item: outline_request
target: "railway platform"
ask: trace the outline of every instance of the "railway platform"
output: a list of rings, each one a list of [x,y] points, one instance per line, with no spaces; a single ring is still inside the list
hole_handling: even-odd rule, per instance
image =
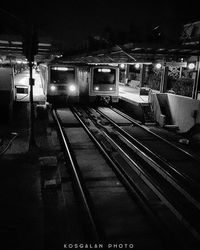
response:
[[[143,104],[147,104],[148,102],[148,95],[141,95],[140,93],[140,89],[138,88],[133,88],[128,86],[120,85],[119,86],[119,93],[120,99],[131,103],[136,105]]]
[[[129,111],[129,115],[134,114],[135,118],[142,122],[146,124],[153,124],[155,123],[153,114],[149,100],[148,92],[145,92],[143,95],[140,88],[134,88],[120,84],[119,87],[119,106]]]
[[[199,140],[200,128],[199,123],[192,127],[185,133],[179,132],[179,127],[171,125],[165,127],[155,126],[156,124],[152,116],[151,111],[149,97],[148,95],[141,95],[141,92],[139,88],[133,88],[129,86],[119,85],[119,105],[122,109],[127,110],[129,115],[132,116],[134,113],[134,117],[143,123],[148,126],[149,129],[165,138],[174,143],[177,143],[187,150],[188,149],[199,155],[200,155],[199,144]],[[147,118],[144,116],[147,115]]]
[[[29,102],[30,96],[29,77],[29,70],[26,70],[22,72],[16,75],[15,75],[14,79],[15,91],[15,100],[18,102]],[[33,98],[34,102],[42,104],[43,103],[45,103],[46,98],[44,94],[44,92],[42,86],[40,75],[34,68],[33,70],[33,79],[35,79],[35,80],[33,88]]]

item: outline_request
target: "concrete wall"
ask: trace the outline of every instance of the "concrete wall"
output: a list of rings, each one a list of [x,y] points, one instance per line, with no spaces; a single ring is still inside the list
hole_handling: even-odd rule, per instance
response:
[[[160,104],[158,100],[158,95],[154,93],[151,93],[149,96],[149,102],[151,103],[153,111],[154,111],[154,117],[155,121],[157,121],[160,126],[163,127],[165,122],[165,118],[161,111]],[[162,96],[159,98],[162,98],[163,94]]]
[[[200,123],[200,102],[199,100],[195,100],[187,97],[171,94],[153,94],[151,97],[151,101],[153,108],[156,121],[161,125],[162,124],[161,120],[162,112],[160,107],[158,107],[159,103],[159,100],[161,104],[166,103],[168,103],[168,107],[171,115],[171,120],[172,124],[177,125],[179,128],[180,132],[185,132],[191,128],[195,123]],[[197,115],[195,120],[194,116],[195,111]],[[168,102],[165,102],[167,98]],[[163,98],[163,103],[162,101]]]
[[[129,101],[126,99],[120,98],[119,101],[118,106],[125,110],[126,110],[127,114],[129,115],[135,119],[140,120],[138,121],[144,122],[144,117],[142,107],[140,103]]]
[[[168,95],[168,99],[169,107],[171,112],[171,116],[174,123],[174,124],[178,125],[181,132],[184,132],[188,130],[196,123],[200,123],[200,102],[199,100],[195,100],[190,98],[176,95],[170,94],[166,94]],[[197,116],[195,120],[194,115],[195,110],[197,112]]]
[[[160,94],[158,95],[157,96],[158,102],[160,107],[161,113],[161,114],[165,116],[165,124],[167,125],[171,125],[173,124],[174,126],[174,122],[171,116],[171,112],[169,107],[169,103],[168,96],[165,94]]]

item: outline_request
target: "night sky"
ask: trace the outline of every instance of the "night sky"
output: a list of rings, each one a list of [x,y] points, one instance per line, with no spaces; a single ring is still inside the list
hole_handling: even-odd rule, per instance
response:
[[[184,1],[180,2],[170,1],[161,1],[123,0],[119,1],[109,0],[68,0],[62,1],[56,0],[48,1],[18,1],[12,2],[8,1],[3,3],[0,8],[9,12],[26,23],[30,16],[32,16],[32,18],[42,34],[53,37],[55,39],[65,42],[67,46],[71,46],[77,44],[91,36],[102,34],[105,29],[109,28],[115,31],[127,31],[131,25],[138,28],[141,32],[145,33],[147,29],[151,29],[158,25],[162,26],[164,30],[173,30],[181,23],[186,23],[200,20],[200,13],[197,6],[191,1],[191,3]],[[14,18],[6,16],[11,21],[12,18],[16,24],[17,22]],[[0,18],[2,23],[2,18],[5,14]]]

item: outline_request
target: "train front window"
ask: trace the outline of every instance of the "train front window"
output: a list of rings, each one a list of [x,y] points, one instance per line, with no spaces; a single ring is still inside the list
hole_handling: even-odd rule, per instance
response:
[[[93,84],[115,84],[115,69],[105,68],[96,68],[94,69],[93,80]]]
[[[53,66],[50,70],[50,75],[51,83],[58,84],[65,84],[73,82],[75,82],[75,69],[72,67],[68,67]]]

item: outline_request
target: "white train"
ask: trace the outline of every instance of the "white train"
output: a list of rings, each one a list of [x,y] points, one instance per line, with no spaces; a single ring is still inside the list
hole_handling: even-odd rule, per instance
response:
[[[119,78],[119,72],[118,68],[114,66],[104,65],[86,65],[82,64],[62,63],[50,63],[46,64],[40,64],[39,67],[44,91],[47,97],[47,101],[51,102],[55,102],[58,100],[63,100],[74,103],[87,103],[85,102],[93,103],[104,102],[109,103],[118,102],[118,96],[119,92],[118,88]]]

